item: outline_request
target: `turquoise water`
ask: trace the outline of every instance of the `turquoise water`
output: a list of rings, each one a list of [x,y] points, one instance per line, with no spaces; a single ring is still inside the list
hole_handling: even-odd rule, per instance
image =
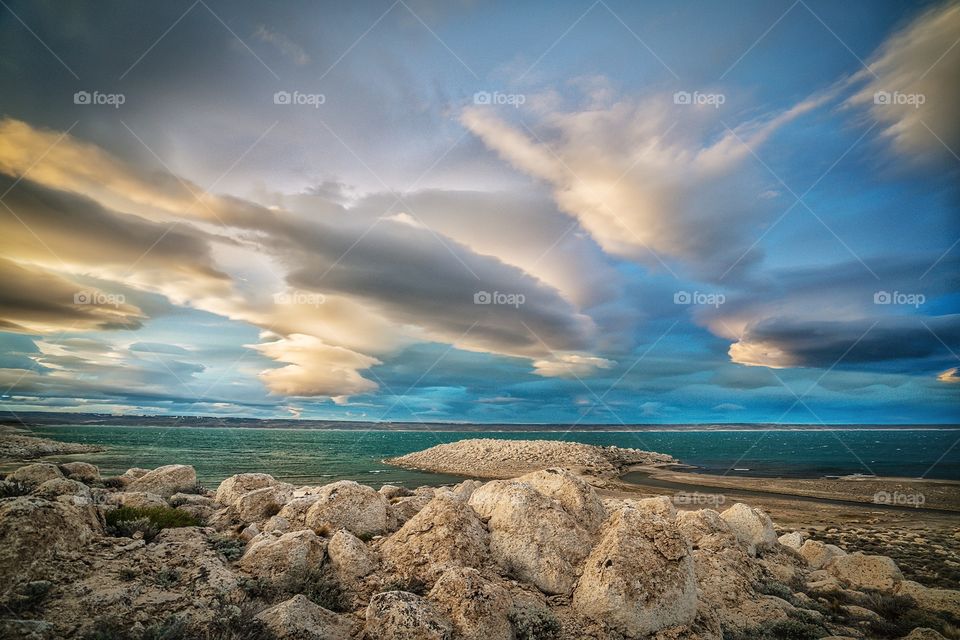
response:
[[[293,429],[84,426],[44,426],[31,429],[37,435],[63,441],[109,446],[106,452],[64,457],[92,461],[106,474],[118,474],[133,466],[149,468],[172,463],[193,464],[202,483],[214,485],[229,475],[244,472],[264,472],[294,483],[324,483],[348,478],[373,485],[388,483],[410,486],[456,482],[459,478],[397,469],[381,463],[382,459],[461,439],[481,437],[564,440],[599,445],[618,445],[668,453],[704,472],[790,477],[818,477],[853,473],[960,480],[960,445],[954,446],[960,437],[960,430],[898,430],[854,429],[830,431],[804,430],[736,431],[552,432],[430,432],[301,430]],[[749,471],[730,471],[734,467]]]

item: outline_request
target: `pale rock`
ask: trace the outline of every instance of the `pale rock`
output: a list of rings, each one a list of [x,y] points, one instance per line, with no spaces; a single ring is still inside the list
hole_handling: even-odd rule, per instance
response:
[[[78,481],[64,478],[57,478],[48,480],[38,486],[34,491],[35,495],[49,499],[55,499],[60,496],[71,496],[81,499],[75,504],[85,504],[92,501],[92,495],[89,488],[84,484]]]
[[[433,494],[429,495],[416,495],[396,500],[390,507],[393,516],[399,525],[403,524],[413,517],[429,503],[433,498]]]
[[[339,481],[322,487],[317,494],[317,499],[306,513],[304,522],[307,527],[316,530],[326,527],[332,529],[345,528],[355,535],[362,537],[381,535],[391,528],[392,519],[388,503],[384,497],[371,488],[352,481]]]
[[[569,514],[589,531],[596,531],[604,522],[608,515],[602,501],[591,486],[578,476],[560,468],[551,468],[519,476],[516,481],[526,483],[542,494],[554,500]]]
[[[241,567],[257,575],[277,575],[292,570],[307,570],[322,566],[326,553],[326,541],[308,529],[284,534],[278,537],[274,534],[261,534],[251,540],[239,563]]]
[[[243,541],[249,542],[261,534],[261,532],[258,527],[256,523],[254,523],[247,526],[240,532],[239,536]]]
[[[666,496],[657,496],[654,497],[636,500],[636,508],[642,511],[646,511],[657,515],[669,521],[673,521],[676,517],[678,511],[670,498]]]
[[[906,636],[901,640],[947,640],[945,636],[933,629],[925,627],[919,627],[914,629]]]
[[[361,540],[346,530],[342,529],[331,537],[328,544],[327,551],[331,565],[339,577],[346,582],[356,581],[368,575],[374,571],[378,564],[376,556]]]
[[[467,501],[476,489],[483,485],[483,482],[476,480],[466,480],[452,487],[451,491],[455,496],[462,500]]]
[[[412,593],[400,591],[391,591],[373,595],[366,610],[365,632],[368,638],[379,640],[449,640],[452,636],[452,625],[432,602]]]
[[[264,526],[264,532],[285,532],[290,530],[290,523],[284,516],[277,515],[268,519]]]
[[[231,476],[222,481],[217,489],[215,498],[218,503],[225,505],[233,505],[241,496],[254,490],[277,485],[278,481],[271,475],[263,473],[243,473]]]
[[[891,558],[883,556],[867,555],[861,552],[854,553],[833,558],[824,568],[843,584],[857,590],[870,589],[886,592],[894,592],[903,579],[902,573]]]
[[[773,548],[778,542],[774,528],[769,516],[760,509],[752,508],[742,503],[737,503],[724,511],[720,515],[730,526],[740,541],[747,546],[748,552],[753,555],[760,551]]]
[[[165,507],[169,506],[165,499],[157,494],[139,491],[124,491],[110,494],[107,496],[108,504],[111,504],[124,507],[139,508],[144,508]]]
[[[846,555],[845,551],[835,545],[830,544],[826,544],[820,541],[809,539],[802,544],[798,550],[800,554],[807,562],[812,569],[823,569],[833,558]]]
[[[692,624],[697,612],[697,590],[693,559],[688,541],[674,524],[653,513],[625,507],[610,518],[600,540],[586,560],[582,576],[573,595],[572,606],[584,615],[603,622],[628,637],[636,637],[655,633],[668,626]]]
[[[150,469],[138,468],[131,468],[126,471],[119,477],[123,479],[128,481],[132,481],[140,478],[150,473]]]
[[[78,461],[65,463],[59,465],[60,470],[69,478],[75,480],[86,483],[96,482],[101,479],[98,467],[92,464]]]
[[[557,501],[541,493],[528,483],[515,480],[490,481],[474,491],[467,503],[486,521],[490,532],[490,554],[503,570],[509,571],[519,579],[531,583],[544,592],[554,594],[568,594],[576,581],[583,561],[596,540],[597,533],[586,528]]]
[[[396,498],[411,496],[413,493],[408,488],[386,484],[377,491],[388,500],[392,500]]]
[[[483,577],[475,568],[453,567],[442,574],[427,597],[441,608],[451,621],[454,628],[456,638],[463,640],[513,640],[514,636],[509,616],[512,606],[512,600],[508,591],[501,586]]]
[[[449,566],[481,567],[489,557],[489,545],[490,535],[474,509],[451,493],[438,493],[429,503],[384,542],[381,551],[385,560],[401,575],[414,576],[431,585]]]
[[[157,494],[163,497],[167,497],[184,490],[192,489],[198,482],[193,466],[174,464],[159,467],[132,481],[126,488],[130,491],[139,491]]]
[[[4,576],[0,591],[24,579],[45,577],[39,574],[46,570],[44,565],[53,558],[65,552],[78,551],[103,533],[103,526],[93,506],[80,507],[34,497],[20,497],[0,501],[0,575]]]
[[[351,636],[351,625],[349,621],[314,603],[300,593],[289,599],[263,611],[255,616],[272,634],[276,640],[342,640]]]
[[[306,494],[302,496],[295,496],[285,504],[283,506],[277,515],[282,518],[287,522],[290,529],[301,529],[306,527],[305,521],[307,512],[320,498],[314,494]]]
[[[20,467],[8,475],[6,480],[20,482],[27,485],[37,486],[49,480],[53,479],[64,478],[60,470],[56,465],[48,463],[35,463]]]
[[[797,551],[800,550],[805,541],[805,537],[803,533],[796,531],[779,536],[778,540],[780,544]]]
[[[234,501],[233,505],[240,519],[245,522],[254,522],[263,520],[278,514],[281,509],[284,496],[288,494],[281,488],[277,486],[270,486],[246,492]]]
[[[908,580],[902,580],[896,594],[912,597],[920,608],[931,611],[948,613],[955,617],[960,617],[960,591],[954,590],[927,587],[916,582]]]

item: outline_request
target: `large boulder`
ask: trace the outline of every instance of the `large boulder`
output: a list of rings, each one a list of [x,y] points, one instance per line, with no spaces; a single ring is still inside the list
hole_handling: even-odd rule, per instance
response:
[[[556,594],[570,593],[577,579],[581,565],[596,539],[597,532],[586,527],[579,517],[583,510],[575,510],[575,515],[568,512],[562,503],[542,493],[529,483],[516,480],[500,480],[486,483],[472,493],[468,503],[487,523],[490,533],[490,554],[503,570],[547,593]]]
[[[259,488],[245,493],[235,500],[233,504],[239,518],[245,522],[255,522],[264,520],[278,514],[292,489],[289,485],[277,484],[278,485]]]
[[[86,504],[90,502],[92,495],[88,486],[78,481],[60,477],[48,480],[41,484],[34,490],[34,494],[47,499],[55,499],[60,496],[73,496],[80,499],[76,504]]]
[[[139,491],[122,491],[113,493],[107,494],[106,499],[106,504],[125,507],[140,508],[165,507],[169,506],[166,500],[157,494]]]
[[[326,541],[309,530],[300,530],[277,536],[273,534],[261,534],[252,539],[239,562],[241,567],[257,575],[277,575],[292,570],[307,570],[322,566],[326,553]]]
[[[451,493],[439,493],[418,513],[387,539],[382,548],[383,557],[399,574],[415,577],[431,585],[450,566],[481,567],[489,556],[489,534],[474,509]]]
[[[391,512],[398,525],[402,525],[418,513],[433,499],[433,494],[429,495],[416,495],[400,498],[391,504]]]
[[[372,597],[366,611],[366,623],[364,629],[367,637],[379,640],[449,640],[452,636],[452,625],[432,602],[415,594],[401,591],[391,591],[377,594]]]
[[[884,556],[867,555],[861,552],[835,557],[826,564],[826,570],[840,581],[843,585],[857,590],[868,589],[886,592],[891,592],[895,591],[903,579],[902,573],[891,558]]]
[[[271,633],[276,640],[342,640],[351,636],[351,625],[349,621],[326,609],[312,602],[301,593],[259,613],[256,617]]]
[[[238,498],[254,490],[273,486],[279,483],[273,476],[263,473],[244,473],[231,476],[222,481],[217,489],[215,498],[217,502],[225,506],[234,504]]]
[[[637,637],[655,633],[666,627],[693,623],[697,609],[697,589],[690,545],[676,525],[655,514],[625,507],[611,517],[600,541],[587,558],[581,578],[573,595],[572,605],[578,611],[589,617],[605,623],[626,637]]]
[[[128,491],[137,491],[157,494],[163,497],[169,497],[181,491],[193,489],[197,483],[196,472],[192,466],[176,464],[161,466],[134,480],[126,487]]]
[[[342,581],[349,583],[360,579],[370,574],[376,569],[378,562],[375,553],[371,550],[358,538],[344,529],[341,529],[330,538],[327,549],[328,556],[332,567]]]
[[[820,569],[825,567],[833,558],[846,555],[845,551],[836,545],[828,544],[816,540],[808,539],[799,547],[798,551],[812,569]]]
[[[530,485],[540,493],[554,500],[569,514],[578,520],[585,529],[595,532],[604,522],[608,515],[602,501],[591,486],[579,477],[563,469],[550,468],[521,476],[515,480]]]
[[[0,573],[3,577],[1,591],[23,579],[37,579],[46,577],[47,563],[53,558],[65,552],[78,551],[103,533],[103,526],[93,505],[81,506],[69,505],[59,501],[50,501],[35,497],[19,497],[0,501]]]
[[[513,640],[514,636],[509,615],[513,604],[509,592],[501,586],[484,578],[475,568],[454,567],[445,572],[435,584],[428,597],[440,607],[451,620],[457,638],[463,640]]]
[[[78,461],[79,462],[70,462],[59,465],[60,470],[69,478],[75,480],[85,483],[97,482],[100,478],[99,468],[92,464]]]
[[[802,532],[794,531],[782,535],[778,538],[778,542],[782,545],[792,549],[796,551],[800,550],[805,541],[805,536]]]
[[[758,551],[766,550],[774,548],[778,541],[773,525],[768,515],[760,509],[752,508],[742,503],[737,503],[724,511],[720,515],[730,526],[740,541],[746,545],[749,553],[754,554]]]
[[[316,495],[303,495],[294,497],[284,504],[277,515],[285,521],[290,529],[301,529],[305,527],[306,516],[309,510],[314,504],[320,500],[320,497]]]
[[[960,591],[948,589],[931,588],[909,580],[903,580],[898,587],[897,594],[912,597],[921,608],[931,611],[948,613],[955,617],[960,618]]]
[[[362,538],[383,534],[389,530],[392,522],[388,501],[374,489],[352,481],[341,481],[322,486],[316,494],[317,498],[306,513],[304,521],[306,526],[315,530],[326,528],[333,530],[345,528],[355,535]]]
[[[18,468],[7,476],[7,481],[14,481],[33,486],[39,485],[49,480],[63,477],[62,473],[56,465],[48,463],[34,463]]]

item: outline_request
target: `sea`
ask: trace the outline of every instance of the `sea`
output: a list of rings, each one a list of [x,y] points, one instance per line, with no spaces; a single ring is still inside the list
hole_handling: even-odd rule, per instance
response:
[[[132,467],[152,468],[172,463],[194,465],[200,483],[212,487],[231,474],[260,471],[291,483],[320,484],[348,478],[370,485],[394,484],[404,486],[436,485],[460,482],[459,477],[400,469],[384,463],[383,459],[467,438],[546,439],[645,449],[672,455],[695,472],[747,476],[795,478],[818,478],[859,474],[934,479],[960,480],[960,428],[888,429],[847,427],[829,430],[800,428],[679,430],[605,431],[463,431],[452,425],[439,424],[431,431],[188,427],[59,425],[30,427],[32,434],[56,440],[105,446],[106,451],[59,458],[89,461],[99,466],[103,475],[117,475]]]

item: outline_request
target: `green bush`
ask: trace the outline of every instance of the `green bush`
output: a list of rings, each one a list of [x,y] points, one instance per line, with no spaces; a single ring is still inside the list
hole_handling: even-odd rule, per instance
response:
[[[261,600],[271,604],[286,600],[295,595],[302,594],[316,604],[334,612],[344,612],[349,610],[350,603],[327,565],[319,568],[290,570],[275,579],[260,577],[241,579],[240,585],[250,598]]]
[[[512,624],[518,640],[552,640],[559,637],[562,628],[560,622],[552,612],[545,608],[535,607],[530,607],[512,610],[509,614],[509,619]]]
[[[246,543],[239,539],[227,537],[218,537],[213,539],[212,544],[213,548],[224,556],[229,561],[233,561],[239,559],[245,551]]]
[[[24,496],[30,494],[32,490],[31,486],[23,482],[12,480],[0,481],[0,499],[7,498]]]
[[[168,507],[121,507],[107,513],[106,521],[110,531],[113,535],[124,537],[131,537],[138,532],[142,534],[144,539],[149,542],[163,529],[194,526],[198,526],[201,522],[191,514],[185,511]]]

